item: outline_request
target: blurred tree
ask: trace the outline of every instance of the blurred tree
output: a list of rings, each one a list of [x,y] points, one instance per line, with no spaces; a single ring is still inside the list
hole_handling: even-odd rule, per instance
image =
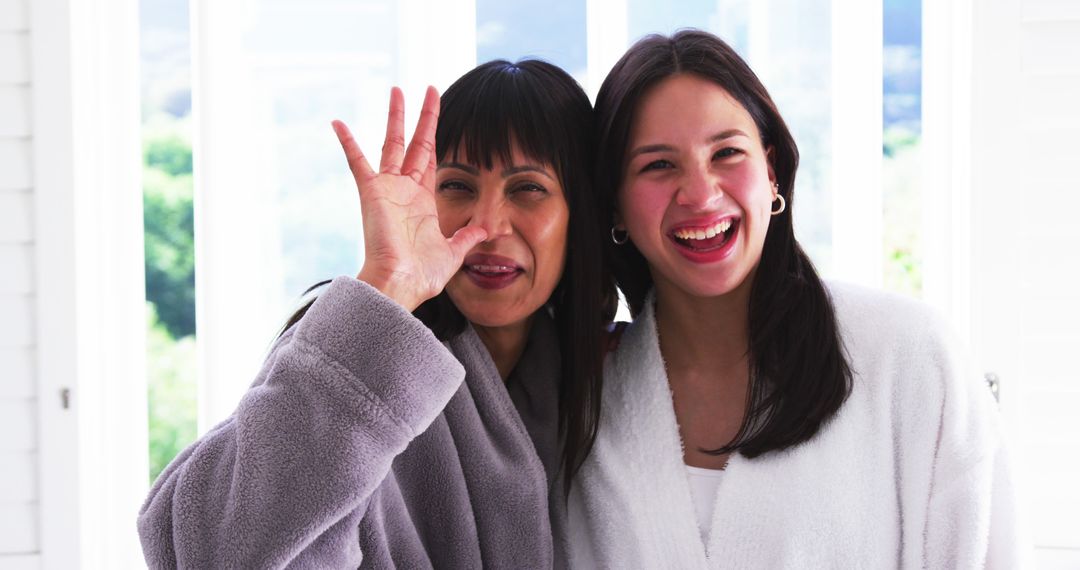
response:
[[[922,230],[921,191],[921,136],[907,126],[895,125],[884,128],[883,137],[884,144],[882,209],[884,226],[883,244],[884,248],[884,284],[886,289],[916,297],[921,296],[923,284],[922,266],[923,262],[921,235]]]
[[[186,122],[169,118],[153,122],[145,127],[143,137],[144,159],[143,190],[147,316],[147,335],[150,462],[150,481],[154,480],[173,458],[195,439],[197,426],[195,347],[195,317],[192,158],[191,145],[186,135]]]
[[[192,157],[190,144],[179,135],[167,132],[150,132],[144,138],[144,209],[146,298],[154,304],[161,323],[175,339],[195,334],[195,282],[193,226]]]
[[[148,167],[158,169],[172,176],[191,175],[193,171],[192,154],[190,143],[177,134],[165,132],[150,132],[145,140],[144,151],[144,164]]]
[[[195,340],[191,335],[175,341],[158,319],[153,303],[147,302],[147,341],[148,365],[149,437],[150,481],[153,482],[175,456],[196,438],[197,414],[195,367]]]

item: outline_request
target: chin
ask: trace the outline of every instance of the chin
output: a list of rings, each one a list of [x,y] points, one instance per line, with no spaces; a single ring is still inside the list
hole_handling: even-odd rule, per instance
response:
[[[495,311],[483,310],[476,311],[462,310],[463,315],[472,325],[488,328],[499,328],[506,327],[517,324],[527,319],[532,314],[517,314],[517,311],[513,314],[503,313]]]
[[[515,303],[510,303],[503,301],[490,300],[462,299],[451,294],[451,299],[464,317],[472,324],[488,328],[496,328],[509,326],[520,322],[528,318],[534,312],[524,309]]]
[[[728,274],[715,276],[703,275],[698,275],[688,279],[686,275],[679,279],[670,280],[671,284],[691,296],[704,299],[722,297],[728,295],[741,289],[743,284],[749,281],[750,275],[735,276]]]
[[[478,288],[463,280],[456,283],[452,281],[446,291],[451,300],[465,318],[472,324],[488,328],[505,327],[518,324],[526,320],[542,307],[550,295],[542,296],[543,301],[538,301],[541,297],[536,289],[526,290],[520,287],[525,283],[520,283],[502,290],[490,291]]]

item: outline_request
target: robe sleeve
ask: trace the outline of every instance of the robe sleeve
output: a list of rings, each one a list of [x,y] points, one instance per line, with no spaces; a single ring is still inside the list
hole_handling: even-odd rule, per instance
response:
[[[335,279],[298,324],[277,340],[254,383],[231,416],[181,453],[158,478],[138,516],[138,529],[147,564],[152,568],[228,568],[357,567],[361,562],[357,527],[369,499],[388,474],[393,459],[438,416],[464,379],[463,367],[423,324],[398,305],[367,284],[349,277]]]
[[[1014,481],[996,402],[982,377],[973,373],[961,357],[955,342],[949,340],[936,355],[942,367],[943,397],[937,443],[932,468],[930,493],[924,539],[924,568],[1021,568],[1023,555]]]

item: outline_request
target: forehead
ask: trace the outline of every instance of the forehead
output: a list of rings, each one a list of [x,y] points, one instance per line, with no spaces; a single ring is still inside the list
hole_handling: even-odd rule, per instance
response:
[[[721,131],[736,128],[746,133],[756,140],[760,139],[756,124],[747,110],[725,89],[713,81],[691,74],[679,74],[667,78],[652,87],[643,95],[636,108],[631,130],[631,141],[639,143],[660,142],[676,142],[667,140],[687,137],[706,139]],[[666,139],[645,141],[641,139]]]

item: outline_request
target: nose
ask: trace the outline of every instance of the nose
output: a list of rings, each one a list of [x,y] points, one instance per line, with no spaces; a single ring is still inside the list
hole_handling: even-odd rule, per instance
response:
[[[469,225],[474,225],[483,228],[487,233],[487,241],[491,241],[499,237],[510,235],[513,232],[508,210],[505,206],[505,201],[501,197],[491,196],[480,200],[476,203]]]
[[[676,199],[677,204],[693,210],[711,210],[723,197],[721,177],[704,166],[700,166],[686,171],[680,182],[680,186],[677,192]]]

